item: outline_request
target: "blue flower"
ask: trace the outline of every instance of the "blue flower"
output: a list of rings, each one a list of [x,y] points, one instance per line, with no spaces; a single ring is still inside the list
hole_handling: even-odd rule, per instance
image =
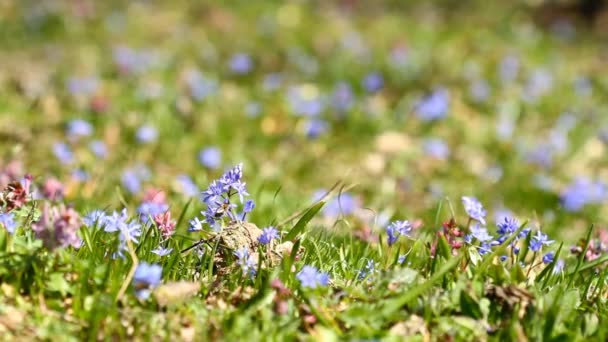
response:
[[[158,246],[157,248],[151,251],[153,253],[161,257],[165,256],[171,253],[174,250],[171,248],[165,248],[161,246]]]
[[[351,87],[348,83],[344,82],[340,82],[336,87],[333,92],[331,98],[331,103],[332,107],[338,111],[343,112],[350,110],[353,106],[355,98]]]
[[[444,118],[448,114],[449,106],[449,94],[447,90],[442,88],[437,88],[439,89],[434,90],[430,95],[424,98],[417,104],[416,109],[417,116],[424,121],[431,121],[438,120]]]
[[[318,116],[324,109],[325,105],[317,90],[314,86],[306,85],[295,87],[289,88],[287,92],[287,101],[291,110],[295,115],[304,116]]]
[[[197,101],[201,101],[207,98],[215,93],[218,87],[217,82],[202,75],[199,70],[192,70],[187,71],[185,75],[185,82],[188,88],[189,88],[190,96]]]
[[[554,259],[554,252],[549,252],[544,255],[542,261],[544,262],[542,263],[548,264],[552,263]]]
[[[243,275],[248,275],[251,279],[256,275],[257,271],[257,263],[254,257],[250,255],[248,249],[245,247],[243,247],[234,252],[234,254],[237,258],[237,264],[242,268]]]
[[[57,143],[53,145],[53,153],[62,164],[67,164],[72,163],[74,158],[73,153],[68,145],[64,143]]]
[[[323,215],[328,218],[337,218],[341,214],[347,216],[353,214],[358,207],[357,203],[354,196],[350,193],[344,192],[345,193],[340,193],[338,197],[328,201],[323,210]]]
[[[67,126],[67,136],[74,139],[77,138],[90,136],[93,132],[93,126],[88,122],[84,120],[80,119],[76,119],[69,122]]]
[[[305,128],[306,136],[310,139],[314,139],[318,137],[327,131],[329,127],[328,123],[324,120],[320,119],[310,119],[312,120],[308,120],[305,124]]]
[[[497,222],[497,228],[498,226],[497,233],[499,234],[507,237],[516,232],[519,228],[519,223],[517,219],[508,216],[504,216],[502,222]]]
[[[423,143],[423,149],[425,154],[433,158],[441,160],[445,160],[449,157],[450,151],[448,145],[442,139],[432,138],[428,138]]]
[[[103,221],[104,232],[114,232],[119,231],[125,228],[127,224],[126,222],[128,218],[127,208],[125,208],[119,213],[115,211],[110,215],[106,215]]]
[[[142,143],[142,144],[155,142],[158,136],[158,132],[156,128],[150,125],[143,125],[137,130],[136,135],[138,142]]]
[[[96,225],[99,226],[103,226],[105,223],[106,215],[105,211],[101,210],[94,210],[90,212],[83,218],[83,223],[89,228],[90,228]]]
[[[366,91],[370,93],[374,93],[382,89],[384,85],[384,79],[383,77],[380,73],[374,72],[365,76],[362,83]]]
[[[579,211],[588,204],[596,204],[600,203],[608,198],[608,190],[605,184],[598,182],[593,182],[586,178],[578,178],[562,192],[561,199],[563,205],[567,211],[574,212]]]
[[[169,205],[164,203],[160,203],[148,201],[141,203],[137,210],[140,216],[140,220],[146,223],[152,218],[160,214],[164,213],[169,209]]]
[[[230,60],[230,67],[231,71],[237,74],[246,74],[250,72],[253,67],[253,62],[251,58],[248,54],[242,53],[234,54]]]
[[[203,222],[198,219],[200,218],[196,217],[190,221],[189,224],[188,232],[191,232],[202,231],[203,227],[202,226]]]
[[[15,221],[14,213],[10,212],[8,213],[0,213],[0,225],[4,227],[9,233],[9,234],[13,234],[15,232],[17,225]]]
[[[472,197],[463,196],[462,201],[466,211],[469,217],[480,222],[480,223],[484,225],[486,224],[485,220],[486,212],[482,205],[476,198]]]
[[[176,180],[179,185],[179,187],[181,191],[185,196],[190,197],[196,196],[200,191],[198,187],[190,177],[184,174],[183,174],[176,176]]]
[[[104,158],[106,157],[108,152],[106,144],[102,141],[98,140],[93,140],[89,145],[90,150],[98,157],[100,158]]]
[[[479,248],[479,254],[483,256],[489,253],[491,253],[491,244],[487,243],[482,243]]]
[[[121,181],[126,190],[133,194],[138,193],[141,189],[141,180],[139,176],[136,172],[135,170],[129,169],[124,171],[121,177]]]
[[[368,260],[364,269],[360,270],[358,274],[358,279],[361,280],[376,272],[375,267],[376,265],[374,261],[370,259],[371,260]],[[372,280],[370,277],[368,280]]]
[[[556,263],[555,265],[552,273],[554,274],[558,274],[562,273],[565,265],[565,263],[563,259],[559,259]]]
[[[97,90],[98,86],[98,79],[95,77],[84,77],[82,78],[72,77],[67,80],[66,85],[67,90],[74,96],[85,96],[92,95]]]
[[[159,285],[161,281],[162,271],[162,266],[155,264],[150,264],[143,262],[138,265],[133,278],[133,283],[136,290],[136,294],[138,298],[143,299],[147,299],[151,292],[151,290]]]
[[[262,234],[258,237],[258,241],[262,244],[264,245],[269,244],[272,240],[277,239],[279,238],[279,234],[277,229],[271,226],[268,227],[263,229]]]
[[[471,227],[471,236],[481,242],[487,242],[492,240],[492,236],[490,235],[489,234],[486,228],[479,225],[480,224],[476,224]]]
[[[324,286],[328,285],[329,281],[329,274],[321,272],[315,267],[306,265],[302,269],[296,276],[296,277],[300,282],[303,287],[311,288],[315,288],[319,286]]]
[[[211,169],[218,169],[221,165],[221,152],[219,148],[215,147],[209,147],[202,149],[199,153],[199,162],[205,167]]]
[[[537,235],[533,236],[530,242],[530,249],[535,252],[538,252],[542,247],[544,245],[548,246],[554,242],[553,240],[549,240],[547,235],[539,231],[537,231]]]
[[[244,213],[248,213],[252,211],[255,207],[255,204],[253,200],[247,200],[245,203],[243,208],[244,212]]]

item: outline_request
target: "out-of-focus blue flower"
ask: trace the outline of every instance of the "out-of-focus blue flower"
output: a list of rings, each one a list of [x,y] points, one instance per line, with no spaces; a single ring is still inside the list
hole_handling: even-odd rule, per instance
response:
[[[553,77],[551,73],[547,70],[543,69],[535,69],[531,74],[525,87],[524,91],[522,95],[523,99],[529,102],[535,102],[539,98],[545,95],[550,92],[553,86]]]
[[[520,63],[517,57],[510,55],[502,59],[499,68],[499,72],[501,80],[506,83],[514,81],[518,75]]]
[[[16,229],[17,225],[15,221],[14,213],[10,212],[6,213],[0,213],[0,225],[4,227],[9,233],[9,234],[13,234]]]
[[[127,209],[125,208],[119,213],[115,211],[110,215],[106,215],[103,221],[104,232],[114,232],[119,231],[125,228],[127,224],[128,216]]]
[[[153,289],[158,286],[161,282],[162,270],[162,266],[155,264],[150,264],[143,262],[138,265],[133,278],[133,284],[136,290],[136,294],[138,298],[143,299],[147,299],[151,293],[151,289]]]
[[[345,112],[349,110],[353,107],[355,99],[351,86],[345,82],[340,82],[335,88],[331,96],[331,104],[334,109],[340,112]]]
[[[161,257],[163,257],[171,253],[174,250],[171,248],[165,248],[161,246],[158,246],[157,248],[151,251],[153,253]]]
[[[194,182],[188,175],[183,174],[176,176],[176,180],[178,184],[180,190],[185,196],[190,197],[196,196],[200,191],[198,187]]]
[[[122,185],[132,194],[138,193],[141,189],[141,182],[140,178],[135,170],[131,169],[128,169],[123,172],[121,179]]]
[[[530,163],[546,169],[551,167],[553,163],[554,151],[552,147],[548,144],[539,144],[534,146],[534,148],[530,150],[526,153],[526,160]]]
[[[221,152],[219,148],[213,146],[202,149],[199,153],[199,162],[205,167],[211,169],[218,169],[221,165]]]
[[[263,86],[264,90],[269,91],[273,91],[279,89],[281,85],[283,78],[283,76],[279,73],[270,73],[272,74],[268,74],[264,77]]]
[[[542,247],[544,245],[548,246],[554,242],[553,240],[549,240],[547,235],[539,231],[538,230],[537,235],[534,235],[530,241],[530,249],[535,252],[538,252]]]
[[[72,178],[76,180],[76,181],[83,182],[87,181],[89,179],[89,175],[85,170],[81,169],[74,169],[71,174]]]
[[[585,205],[602,203],[608,196],[606,185],[600,182],[593,182],[587,178],[579,177],[575,181],[565,188],[561,195],[561,200],[564,207],[567,211],[573,212],[580,211]]]
[[[375,268],[376,264],[372,259],[368,260],[364,268],[358,272],[358,274],[357,278],[360,280],[370,276],[376,272]],[[373,278],[368,278],[369,281],[373,280],[371,279]]]
[[[169,209],[169,205],[165,203],[161,203],[149,201],[144,201],[146,202],[141,203],[137,210],[139,215],[142,222],[147,223],[156,216],[165,213]]]
[[[151,143],[157,140],[158,136],[158,132],[156,128],[154,126],[148,125],[143,125],[137,130],[136,135],[138,142],[144,144]]]
[[[107,157],[107,153],[108,153],[106,144],[103,141],[99,140],[93,140],[89,145],[90,150],[99,158],[105,159]]]
[[[272,240],[277,239],[279,238],[279,234],[277,229],[274,227],[270,226],[262,230],[262,234],[258,237],[258,241],[262,244],[264,245],[269,244]]]
[[[555,265],[552,273],[554,274],[558,274],[562,273],[565,265],[565,263],[563,259],[559,259],[556,263]]]
[[[290,87],[287,92],[287,101],[291,110],[295,115],[308,116],[318,116],[324,109],[325,105],[316,87],[312,85],[303,85],[295,87]]]
[[[306,136],[310,139],[314,139],[317,138],[328,130],[329,125],[328,124],[325,120],[319,119],[311,119],[306,122],[305,125]]]
[[[548,264],[552,263],[554,259],[554,252],[549,252],[544,255],[542,261],[544,262],[542,263]]]
[[[425,154],[433,158],[441,160],[445,160],[449,157],[450,151],[448,146],[444,140],[437,138],[426,138],[423,143],[423,149]]]
[[[483,80],[476,80],[471,83],[469,88],[469,92],[472,99],[477,102],[482,102],[486,100],[490,95],[491,90],[489,85],[487,81]]]
[[[362,82],[363,86],[368,93],[374,93],[382,89],[384,85],[384,80],[383,76],[379,73],[375,72],[371,73],[370,73],[365,76]]]
[[[339,196],[327,202],[323,209],[323,215],[327,218],[336,218],[342,214],[346,216],[351,215],[358,207],[357,202],[355,198],[352,194],[344,192],[346,193],[340,193]]]
[[[234,254],[237,258],[237,264],[242,268],[243,275],[248,275],[251,279],[256,275],[257,271],[257,263],[254,257],[250,255],[248,249],[243,247],[234,252]]]
[[[87,137],[93,134],[93,126],[89,122],[82,119],[76,119],[69,122],[67,126],[67,134],[69,138],[74,139],[82,137]]]
[[[482,205],[477,199],[473,197],[463,196],[461,199],[467,213],[469,217],[479,222],[483,225],[487,224],[485,221],[486,211]]]
[[[140,50],[136,50],[126,46],[119,46],[113,49],[113,55],[114,61],[117,65],[121,73],[126,74],[141,74],[147,71],[154,66],[158,64],[159,60],[157,54],[152,51]]]
[[[470,228],[471,232],[471,235],[476,239],[481,242],[487,242],[492,240],[492,236],[490,235],[489,234],[486,228],[479,225],[480,224],[475,224]]]
[[[64,143],[55,143],[53,146],[53,152],[54,154],[62,164],[68,164],[73,162],[74,158],[73,152],[72,151],[68,145]]]
[[[75,77],[70,77],[66,83],[66,87],[71,94],[75,96],[88,96],[94,94],[98,88],[99,82],[96,77],[85,77],[81,78]]]
[[[309,288],[316,288],[319,286],[324,286],[328,285],[329,281],[329,274],[321,272],[315,267],[306,265],[302,269],[295,277],[300,281],[302,287]]]
[[[190,95],[194,100],[200,101],[204,100],[215,93],[217,90],[218,86],[216,81],[202,75],[200,71],[192,69],[187,71],[184,78],[186,84],[189,89]]]
[[[105,211],[101,210],[94,210],[85,215],[83,219],[83,223],[89,228],[91,228],[96,225],[100,227],[104,226],[106,217],[106,215]]]
[[[421,120],[426,121],[432,121],[441,119],[448,115],[449,108],[449,93],[446,89],[442,88],[436,88],[431,94],[419,101],[416,107],[416,111],[417,115]]]
[[[233,73],[240,74],[247,74],[252,70],[253,66],[253,61],[249,55],[244,53],[237,53],[232,56],[229,63],[230,68]]]
[[[243,209],[245,213],[249,213],[250,212],[255,208],[255,204],[253,200],[247,200],[244,205],[244,209]]]

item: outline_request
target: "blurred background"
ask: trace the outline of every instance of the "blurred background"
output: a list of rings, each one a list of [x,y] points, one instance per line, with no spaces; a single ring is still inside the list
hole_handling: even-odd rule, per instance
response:
[[[267,223],[279,220],[300,209],[338,182],[347,190],[324,209],[328,229],[339,231],[361,230],[382,225],[392,217],[419,219],[423,228],[432,231],[439,202],[447,196],[461,217],[460,195],[479,197],[494,218],[509,213],[530,219],[566,240],[581,236],[589,223],[605,224],[608,175],[606,149],[608,140],[607,59],[608,12],[604,1],[340,1],[34,1],[0,0],[0,186],[28,172],[34,175],[42,197],[55,192],[84,211],[100,207],[138,206],[150,192],[164,191],[176,212],[227,167],[243,161],[248,188],[258,203],[253,219]],[[444,205],[442,220],[450,216]]]

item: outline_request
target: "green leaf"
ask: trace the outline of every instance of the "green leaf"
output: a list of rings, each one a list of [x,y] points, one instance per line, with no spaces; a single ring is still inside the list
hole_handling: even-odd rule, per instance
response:
[[[460,298],[460,308],[462,312],[466,315],[476,319],[482,318],[482,312],[478,303],[465,291],[461,291]]]
[[[320,210],[324,206],[325,202],[321,201],[313,206],[309,209],[305,213],[291,230],[285,237],[284,241],[294,241],[298,235],[302,233],[304,229],[309,222]]]

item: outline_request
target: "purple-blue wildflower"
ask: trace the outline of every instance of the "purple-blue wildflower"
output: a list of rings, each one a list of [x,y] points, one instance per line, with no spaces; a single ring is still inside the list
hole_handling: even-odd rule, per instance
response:
[[[563,191],[561,195],[561,200],[564,207],[567,211],[573,212],[580,211],[585,206],[589,204],[596,204],[600,203],[608,198],[608,189],[605,184],[598,181],[594,182],[587,178],[579,177],[567,187]]]
[[[0,213],[0,226],[2,226],[7,230],[9,234],[13,234],[15,232],[17,225],[15,221],[14,213],[13,212],[10,212],[6,213]]]
[[[496,223],[498,228],[496,232],[500,235],[509,236],[514,233],[519,229],[519,221],[515,218],[507,216],[504,216],[502,221],[500,221]]]
[[[553,243],[554,242],[553,240],[549,240],[547,234],[542,233],[541,231],[537,231],[537,234],[533,236],[531,240],[530,241],[530,249],[535,252],[537,252],[541,249],[543,245],[547,246]]]
[[[200,191],[198,187],[194,182],[189,176],[184,174],[181,174],[176,177],[177,184],[178,182],[179,191],[185,195],[185,196],[190,197],[196,196]]]
[[[475,224],[470,228],[471,232],[471,236],[481,242],[487,242],[492,240],[492,236],[490,235],[489,234],[486,228],[477,224]]]
[[[353,107],[355,99],[351,86],[345,82],[339,82],[335,88],[331,96],[331,104],[334,109],[340,112],[345,112],[349,110]]]
[[[243,275],[248,275],[251,279],[256,275],[257,271],[257,264],[256,260],[253,256],[249,254],[249,250],[245,247],[243,247],[234,252],[234,254],[237,258],[237,263],[241,268]]]
[[[542,261],[546,264],[550,264],[554,259],[554,252],[547,252],[543,257]]]
[[[93,126],[89,122],[82,119],[76,119],[69,122],[67,126],[67,134],[70,139],[77,139],[77,138],[90,136],[93,132]]]
[[[486,212],[481,203],[474,197],[463,196],[461,199],[467,213],[469,217],[481,223],[482,225],[486,224],[485,220]]]
[[[347,216],[353,214],[358,207],[357,201],[353,195],[349,193],[345,192],[339,194],[338,197],[328,201],[323,210],[323,215],[327,218],[336,218],[341,215]]]
[[[133,278],[133,283],[136,290],[136,295],[138,298],[143,300],[148,298],[151,292],[151,289],[153,289],[159,285],[161,281],[162,273],[162,266],[155,264],[150,264],[143,262],[138,265]]]
[[[319,286],[324,286],[328,285],[329,281],[329,276],[327,273],[321,272],[315,267],[306,265],[301,270],[295,277],[300,281],[302,287],[309,288],[315,288]]]
[[[221,167],[221,156],[222,158],[221,152],[219,148],[214,146],[210,146],[212,147],[207,147],[203,149],[199,152],[199,162],[205,167],[209,169],[217,169]]]
[[[237,53],[232,56],[229,63],[230,68],[233,73],[237,74],[241,74],[241,75],[249,73],[253,68],[253,61],[249,55],[244,53]]]
[[[142,126],[138,129],[136,133],[136,137],[138,142],[144,144],[151,143],[156,141],[158,137],[158,133],[157,129],[153,126],[148,124]]]
[[[362,82],[363,86],[368,93],[374,93],[382,89],[384,85],[384,80],[383,75],[377,72],[373,72],[368,74],[364,77],[364,78]]]
[[[98,227],[104,226],[106,217],[106,215],[105,211],[101,210],[94,210],[85,215],[83,219],[83,223],[89,228],[91,228],[97,225]]]
[[[72,151],[68,145],[64,143],[55,143],[53,146],[53,153],[62,164],[69,164],[73,162],[74,156]]]
[[[321,119],[310,119],[312,120],[308,120],[305,124],[305,129],[306,135],[309,139],[313,139],[317,138],[328,130],[329,126],[327,122],[325,120]]]
[[[429,138],[424,140],[423,145],[423,149],[425,154],[433,158],[441,160],[445,160],[449,157],[450,151],[448,146],[444,140],[437,138]]]
[[[258,237],[258,242],[259,242],[264,245],[269,244],[271,241],[279,238],[279,234],[278,230],[274,227],[272,226],[268,226],[270,227],[267,227],[262,230],[262,234]]]
[[[167,248],[160,246],[157,247],[157,248],[151,251],[153,253],[161,257],[163,257],[171,253],[174,250],[171,248]]]
[[[99,140],[93,140],[89,145],[90,150],[91,150],[96,157],[101,158],[103,159],[107,157],[108,152],[106,144],[103,141]]]
[[[447,116],[449,108],[449,93],[446,89],[442,88],[436,88],[431,94],[419,101],[416,107],[416,111],[417,115],[421,120],[426,121],[432,121],[441,119]]]
[[[188,232],[192,232],[201,231],[203,230],[203,221],[199,221],[201,220],[197,217],[196,217],[190,221],[189,224]]]

